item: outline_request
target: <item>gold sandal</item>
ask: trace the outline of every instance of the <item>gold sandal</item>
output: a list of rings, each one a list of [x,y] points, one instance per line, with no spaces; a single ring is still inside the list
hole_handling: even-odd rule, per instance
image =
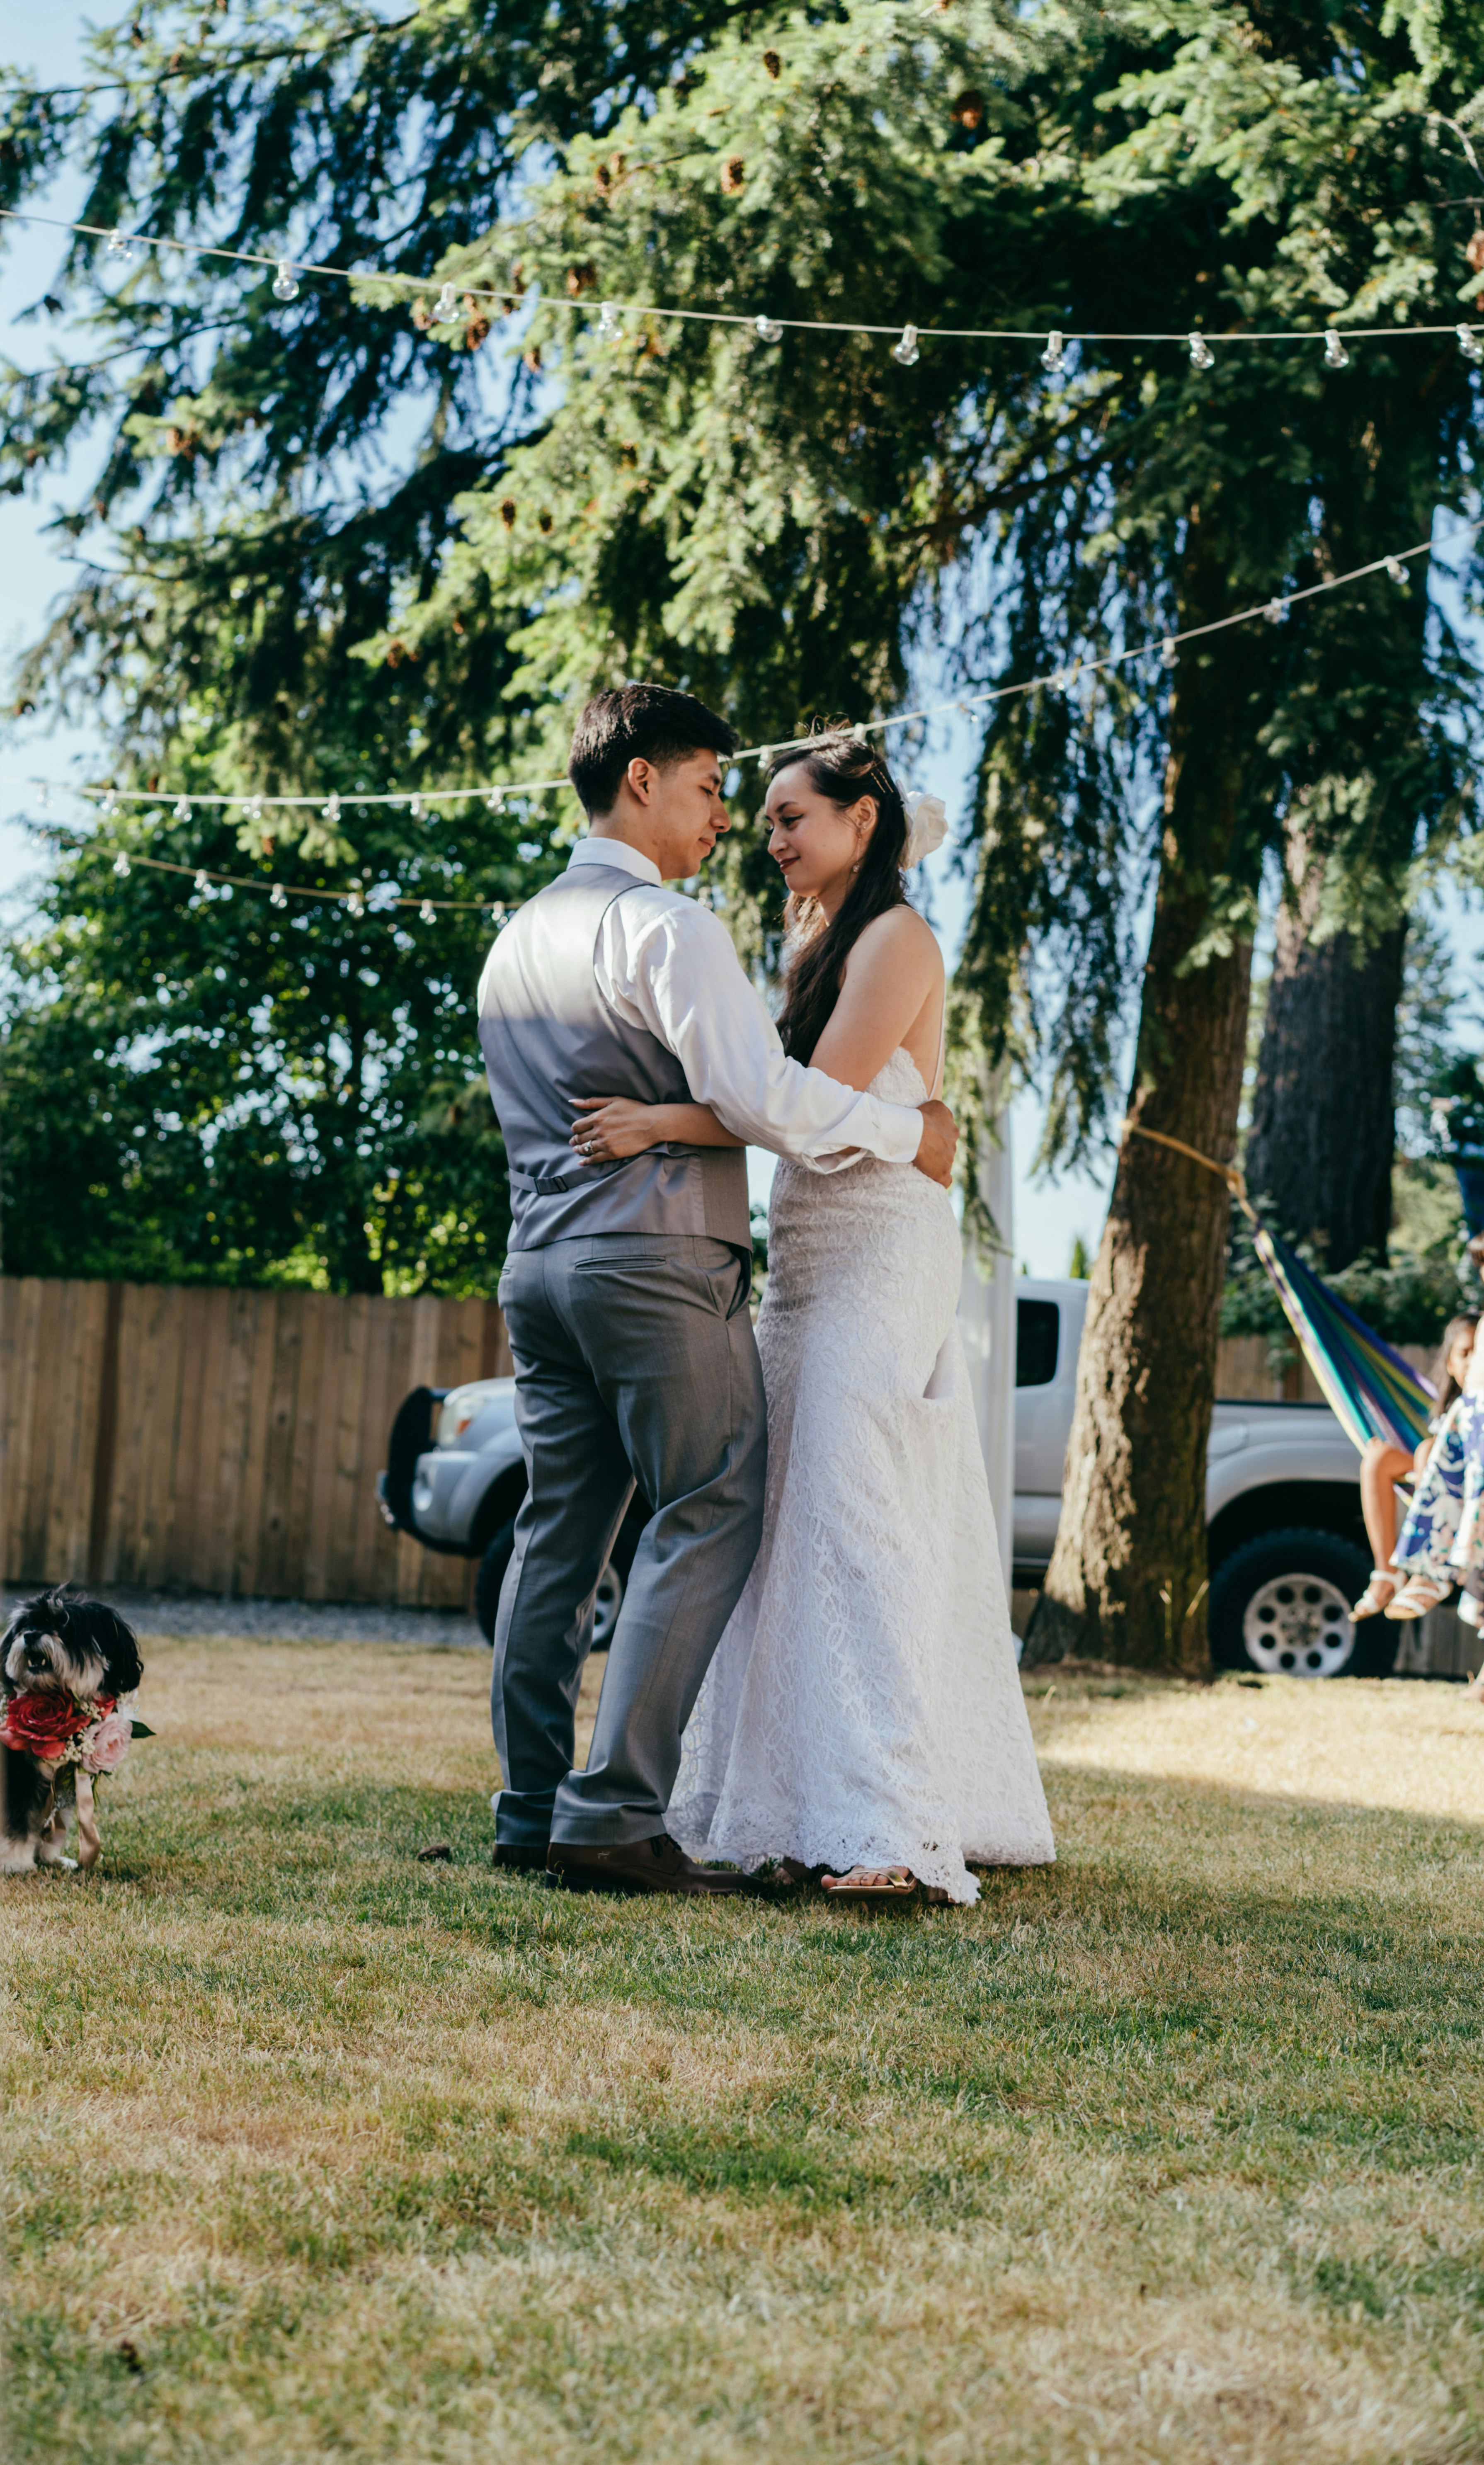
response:
[[[857,1904],[898,1903],[917,1897],[920,1887],[917,1877],[904,1868],[875,1869],[889,1878],[883,1882],[853,1882],[827,1873],[821,1878],[821,1887],[831,1902]]]

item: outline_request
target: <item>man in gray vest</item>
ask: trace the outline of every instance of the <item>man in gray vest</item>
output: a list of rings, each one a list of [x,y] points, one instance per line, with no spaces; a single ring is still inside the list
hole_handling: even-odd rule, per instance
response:
[[[480,1038],[510,1170],[514,1226],[499,1292],[516,1364],[518,1419],[530,1478],[499,1602],[491,1712],[504,1786],[497,1796],[497,1864],[543,1868],[574,1888],[735,1894],[747,1878],[690,1862],[663,1829],[684,1725],[759,1546],[765,1474],[765,1402],[749,1312],[751,1240],[743,1149],[656,1147],[610,1166],[584,1166],[571,1151],[575,1099],[707,1102],[733,1134],[829,1170],[869,1152],[947,1180],[957,1131],[941,1102],[904,1109],[869,1098],[788,1058],[718,918],[664,883],[694,877],[728,825],[721,800],[722,765],[737,744],[730,726],[690,695],[632,684],[588,702],[574,737],[568,771],[589,819],[565,873],[523,906],[494,944],[479,988]],[[573,1771],[574,1714],[598,1583],[637,1478],[652,1508],[612,1637],[587,1767]]]

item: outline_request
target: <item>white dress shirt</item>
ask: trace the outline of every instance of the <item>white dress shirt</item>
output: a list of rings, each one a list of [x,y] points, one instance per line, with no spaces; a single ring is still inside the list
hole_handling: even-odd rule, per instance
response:
[[[644,1028],[681,1061],[694,1099],[707,1105],[735,1136],[824,1172],[856,1163],[862,1151],[903,1165],[915,1159],[923,1128],[921,1113],[853,1090],[786,1055],[776,1028],[744,973],[720,919],[687,897],[664,886],[655,863],[622,839],[586,838],[574,847],[568,865],[602,864],[629,873],[647,889],[616,899],[606,912],[595,953],[597,981],[604,997],[627,1023]]]

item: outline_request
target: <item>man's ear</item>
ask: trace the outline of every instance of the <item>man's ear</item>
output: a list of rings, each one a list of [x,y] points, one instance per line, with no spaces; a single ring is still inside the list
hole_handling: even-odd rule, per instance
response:
[[[642,806],[647,807],[652,800],[654,778],[653,766],[645,757],[632,757],[627,766],[626,778],[631,791]]]

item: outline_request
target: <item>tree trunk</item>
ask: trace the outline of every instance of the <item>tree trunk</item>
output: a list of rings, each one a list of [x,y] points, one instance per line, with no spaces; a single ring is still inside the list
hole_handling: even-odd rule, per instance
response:
[[[1384,1262],[1390,1219],[1394,1130],[1392,1092],[1397,1007],[1401,996],[1405,926],[1395,927],[1367,948],[1347,932],[1317,944],[1310,938],[1322,893],[1322,869],[1308,864],[1302,841],[1296,839],[1290,864],[1300,884],[1296,900],[1281,907],[1246,1157],[1247,1185],[1274,1230],[1289,1239],[1312,1241],[1329,1269],[1339,1270],[1368,1252]]]
[[[1106,1226],[1092,1277],[1056,1544],[1026,1646],[1029,1664],[1080,1654],[1198,1676],[1207,1675],[1205,1476],[1230,1202],[1216,1173],[1131,1131],[1122,1145]],[[1171,717],[1161,874],[1143,990],[1129,1122],[1177,1139],[1225,1166],[1234,1158],[1251,981],[1251,940],[1213,931],[1213,899],[1256,864],[1243,838],[1247,717],[1257,674],[1250,628],[1183,654]],[[1194,534],[1184,623],[1222,613],[1223,559]]]

